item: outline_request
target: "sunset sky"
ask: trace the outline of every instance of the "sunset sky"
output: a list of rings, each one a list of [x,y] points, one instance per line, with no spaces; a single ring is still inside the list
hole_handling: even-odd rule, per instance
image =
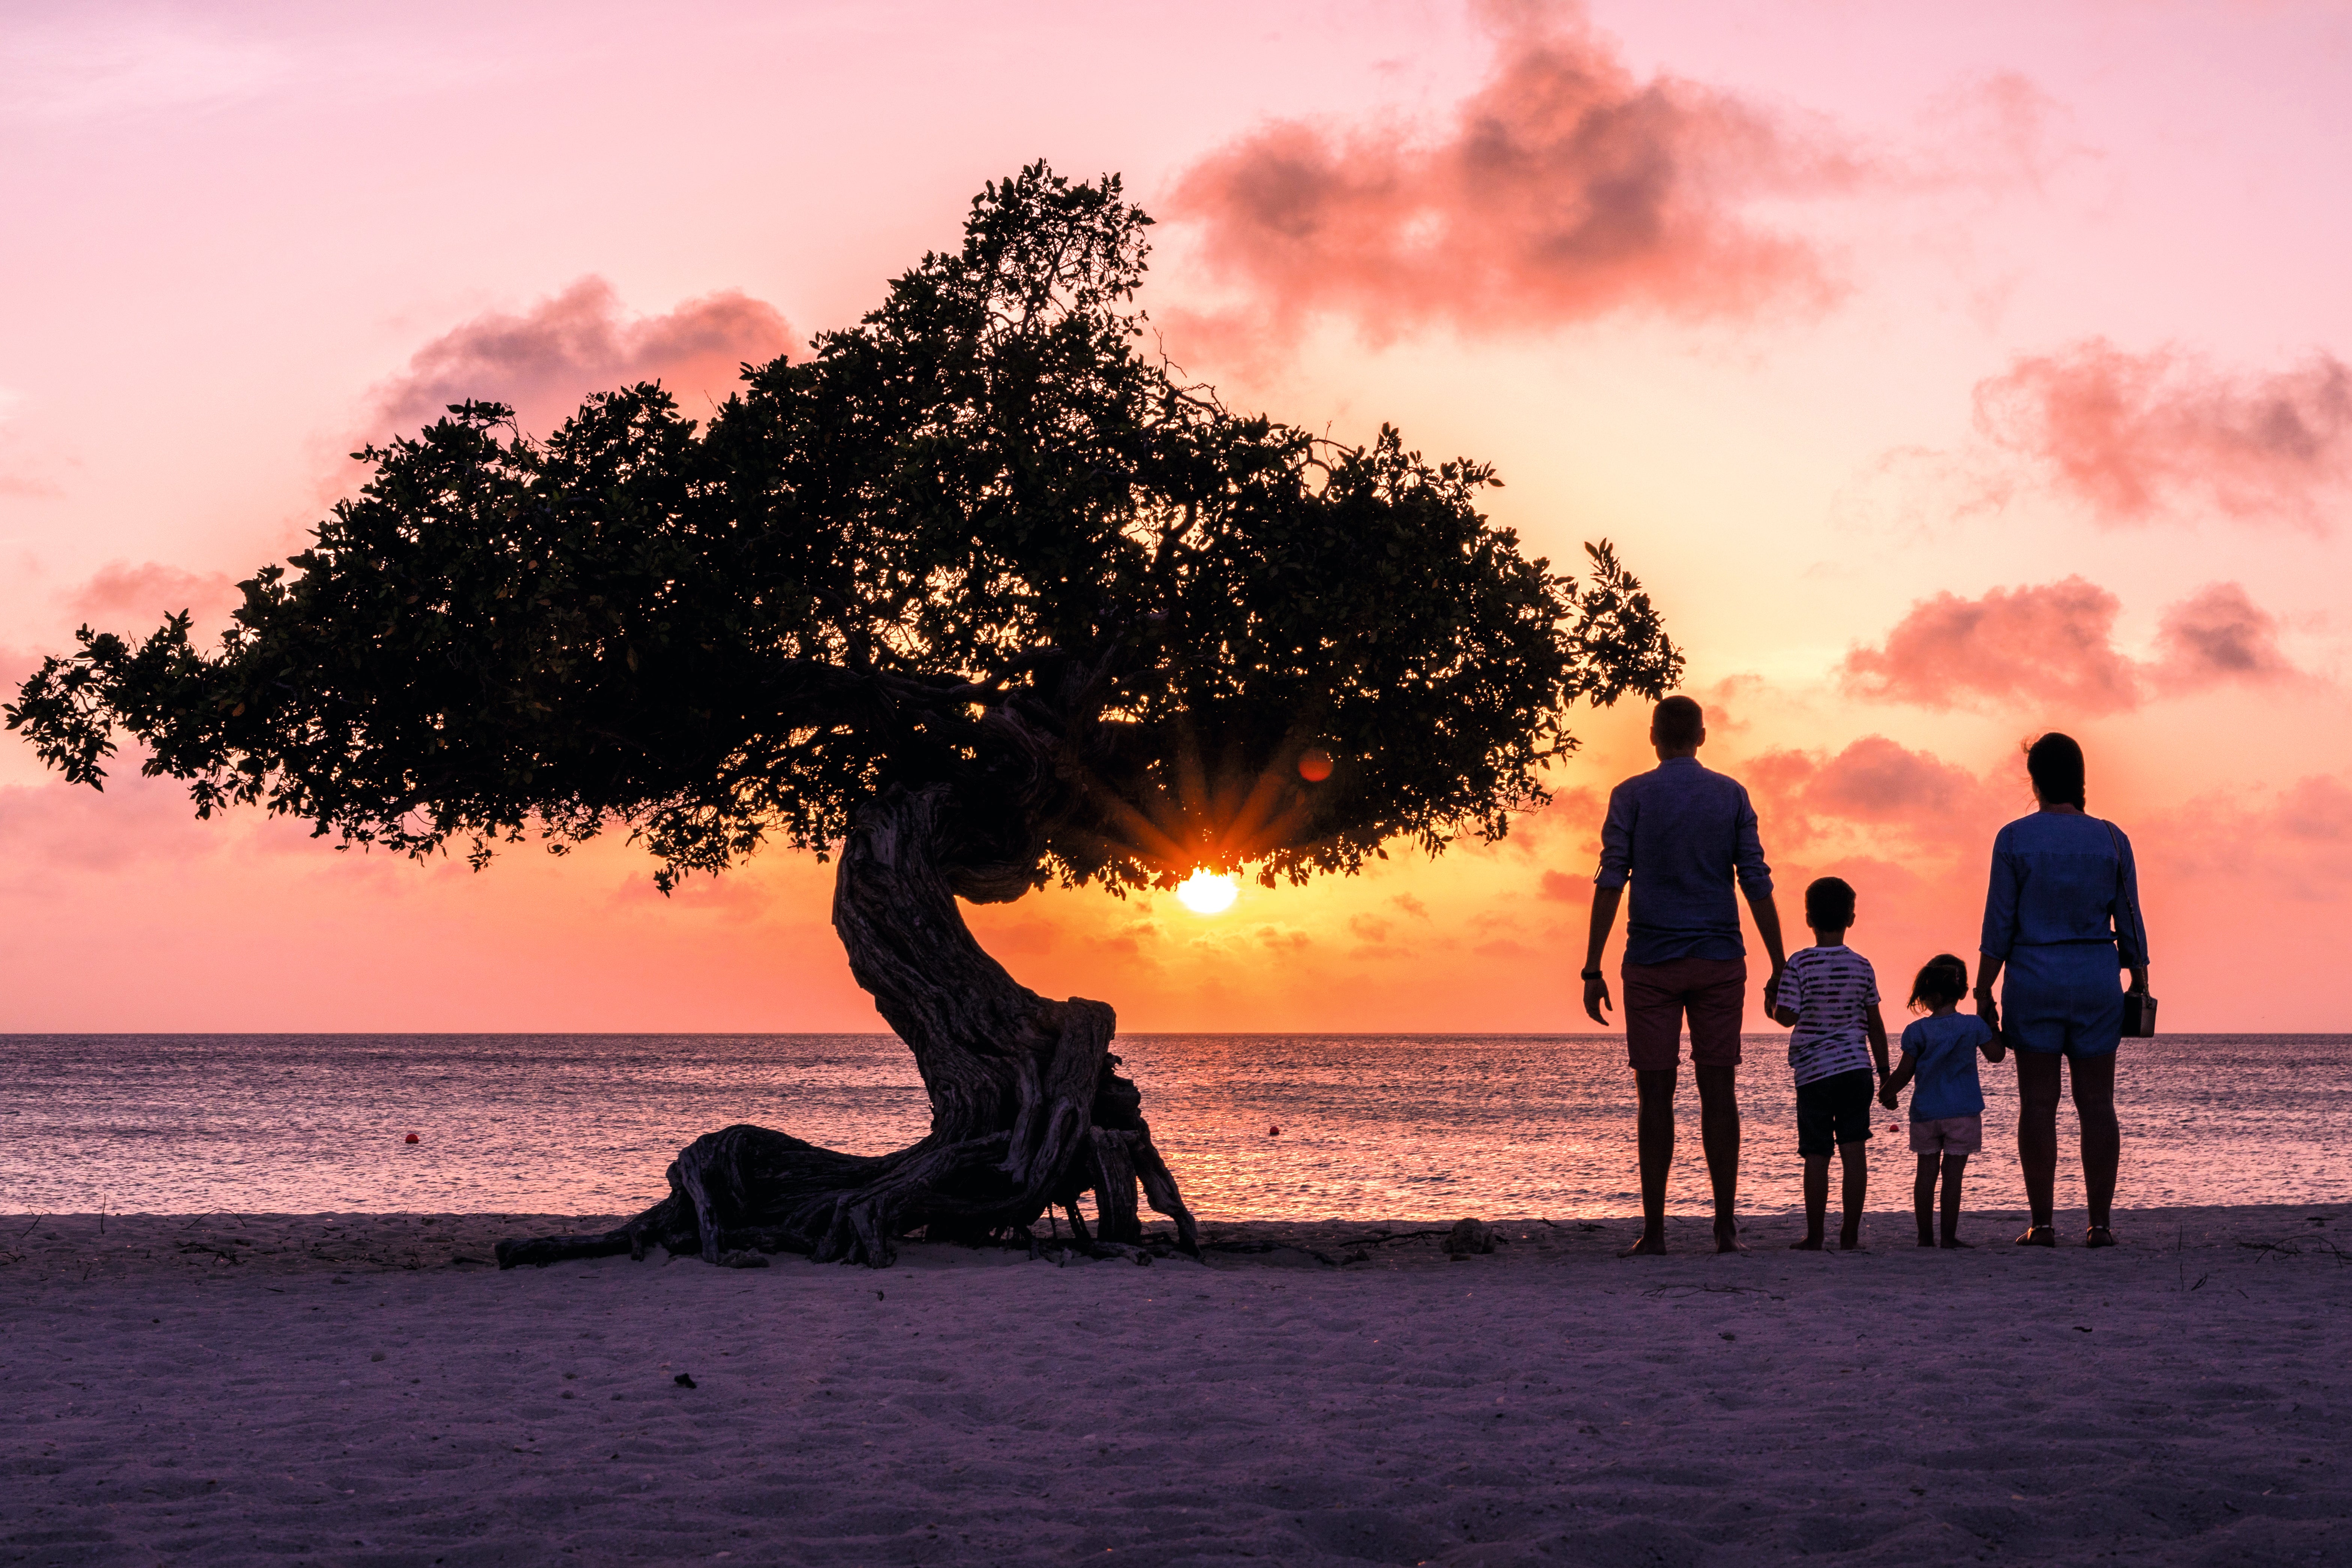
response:
[[[467,395],[509,399],[542,432],[587,391],[657,375],[692,409],[725,395],[736,367],[852,321],[927,248],[954,244],[971,193],[1037,156],[1078,177],[1112,170],[1161,222],[1145,305],[1175,358],[1232,402],[1353,440],[1391,420],[1422,450],[1497,464],[1492,513],[1559,563],[1610,537],[1661,603],[1711,721],[1706,761],[1749,784],[1792,925],[1805,879],[1835,871],[1860,889],[1854,941],[1895,995],[1935,951],[1973,952],[1991,832],[2027,806],[2019,742],[2063,727],[2086,744],[2092,798],[2138,846],[2165,1024],[2173,1030],[2352,1029],[2339,956],[2352,942],[2352,753],[2344,591],[2352,557],[2351,7],[2323,4],[1748,5],[598,5],[6,6],[0,64],[0,675],[14,686],[80,623],[140,633],[184,605],[217,629],[236,579],[288,552],[362,471],[343,455]],[[782,853],[664,900],[645,857],[614,839],[563,862],[513,852],[485,871],[348,854],[253,816],[206,824],[126,762],[102,796],[54,784],[15,735],[0,741],[0,1030],[862,1030],[879,1027],[827,924],[830,868]],[[981,939],[1031,986],[1109,1000],[1131,1030],[1567,1030],[1605,793],[1648,761],[1642,710],[1582,714],[1585,750],[1509,839],[1297,889],[1249,888],[1225,914],[1065,891],[972,913]]]

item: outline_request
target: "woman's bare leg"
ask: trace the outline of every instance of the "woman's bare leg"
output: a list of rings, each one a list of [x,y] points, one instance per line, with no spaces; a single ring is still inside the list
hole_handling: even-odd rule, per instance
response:
[[[2017,1140],[2021,1177],[2028,1196],[2032,1225],[2038,1228],[2053,1224],[2056,1138],[2055,1118],[2060,1097],[2063,1058],[2056,1054],[2019,1049],[2015,1054],[2020,1098]]]
[[[2116,1055],[2075,1058],[2071,1064],[2072,1092],[2082,1127],[2080,1138],[2089,1226],[2098,1229],[2108,1228],[2118,1176],[2120,1146],[2119,1124],[2114,1103]]]

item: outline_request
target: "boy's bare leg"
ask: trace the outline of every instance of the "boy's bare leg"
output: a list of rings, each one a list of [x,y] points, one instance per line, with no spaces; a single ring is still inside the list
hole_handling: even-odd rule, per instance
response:
[[[1737,1191],[1741,1137],[1741,1125],[1736,1089],[1736,1068],[1726,1066],[1695,1066],[1693,1070],[1702,1100],[1702,1142],[1713,1193],[1715,1241],[1717,1253],[1745,1251],[1738,1239]]]
[[[1803,1156],[1802,1190],[1806,1211],[1807,1232],[1804,1238],[1790,1245],[1792,1250],[1822,1250],[1824,1244],[1825,1217],[1829,1160],[1827,1156]]]
[[[1665,1194],[1675,1144],[1675,1103],[1678,1068],[1636,1070],[1638,1158],[1644,1224],[1641,1240],[1620,1252],[1621,1258],[1665,1253],[1664,1215]]]
[[[1854,1250],[1860,1247],[1860,1228],[1866,1197],[1867,1177],[1867,1143],[1857,1141],[1839,1145],[1843,1172],[1842,1200],[1841,1250]]]
[[[1917,1246],[1933,1248],[1937,1244],[1935,1212],[1938,1156],[1932,1152],[1918,1154],[1914,1191],[1915,1215],[1917,1230]]]
[[[1969,1155],[1964,1152],[1946,1152],[1942,1158],[1941,1247],[1948,1248],[1964,1248],[1971,1245],[1958,1239],[1958,1231],[1964,1169]],[[1926,1240],[1926,1211],[1924,1205],[1920,1211],[1923,1246]],[[1929,1179],[1927,1175],[1930,1156],[1922,1156],[1923,1178]]]

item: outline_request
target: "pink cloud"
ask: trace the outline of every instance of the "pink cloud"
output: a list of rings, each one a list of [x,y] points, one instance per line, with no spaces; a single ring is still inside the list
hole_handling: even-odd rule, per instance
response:
[[[1435,321],[1476,333],[1567,323],[1631,310],[1690,319],[1748,315],[1773,304],[1821,305],[1835,292],[1818,257],[1803,241],[1758,226],[1743,211],[1750,198],[1835,191],[1856,179],[1857,165],[1777,115],[1716,89],[1667,77],[1640,80],[1579,13],[1494,7],[1498,48],[1494,72],[1434,139],[1418,140],[1392,122],[1336,127],[1277,121],[1207,157],[1181,176],[1167,215],[1197,226],[1202,258],[1214,278],[1244,290],[1255,303],[1242,317],[1192,321],[1195,331],[1290,334],[1317,314],[1347,317],[1374,342]]]
[[[2053,584],[1991,591],[1973,601],[1948,593],[1917,602],[1877,647],[1855,647],[1843,659],[1839,670],[1846,689],[1859,695],[1940,710],[2021,705],[2034,714],[2098,715],[2137,709],[2150,695],[2184,694],[2227,681],[2257,686],[2309,680],[2281,648],[2279,618],[2255,605],[2239,583],[2210,584],[2162,612],[2154,661],[2137,661],[2115,647],[2112,633],[2120,605],[2114,595],[2077,576]]]
[[[232,606],[239,599],[231,574],[223,572],[194,573],[159,563],[116,561],[103,566],[68,595],[67,606],[74,616],[95,621],[120,616],[156,618],[185,609],[194,611],[199,618]]]
[[[592,276],[520,314],[495,312],[478,317],[427,344],[377,395],[378,420],[395,429],[409,429],[437,417],[446,405],[468,399],[499,401],[516,407],[524,428],[543,432],[562,422],[587,394],[642,381],[659,380],[691,415],[706,399],[723,400],[738,381],[742,363],[763,363],[784,352],[793,339],[790,325],[772,306],[731,289],[689,300],[666,315],[625,319],[611,284]]]
[[[2280,619],[2254,604],[2240,584],[2216,583],[2167,609],[2159,625],[2157,679],[2169,689],[2190,689],[2227,680],[2257,685],[2306,679],[2279,647]]]
[[[1869,735],[1854,741],[1834,754],[1786,750],[1769,752],[1748,760],[1734,771],[1752,791],[1768,847],[1781,843],[1803,848],[1828,836],[1848,835],[1876,842],[1890,834],[1906,836],[1916,848],[1985,834],[2023,803],[2022,787],[2005,787],[1927,752],[1914,751],[1881,735]]]
[[[2112,632],[2120,604],[2113,594],[2078,576],[2046,585],[1993,589],[1973,601],[1947,592],[1916,603],[1878,647],[1855,647],[1844,658],[1839,671],[1847,689],[1864,696],[1944,710],[1990,702],[2028,704],[2037,712],[2102,714],[2131,709],[2141,700],[2137,668],[2113,646]]]
[[[1976,425],[1990,441],[2042,468],[2056,489],[2086,504],[2098,521],[2112,525],[2136,524],[2202,505],[2249,521],[2282,521],[2316,530],[2326,524],[2329,502],[2352,477],[2352,368],[2323,353],[2294,370],[2253,374],[2223,372],[2173,349],[2134,355],[2095,337],[2045,356],[2027,357],[1975,387]]]

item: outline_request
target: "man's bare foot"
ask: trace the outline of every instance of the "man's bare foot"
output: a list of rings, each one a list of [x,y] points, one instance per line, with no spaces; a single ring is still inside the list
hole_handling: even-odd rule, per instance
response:
[[[1818,1237],[1808,1237],[1790,1244],[1790,1249],[1820,1251],[1824,1249],[1824,1239]]]
[[[1718,1254],[1730,1253],[1744,1253],[1748,1249],[1738,1240],[1738,1226],[1736,1221],[1717,1220],[1714,1226],[1716,1249]]]
[[[1951,1236],[1941,1242],[1941,1247],[1952,1249],[1972,1249],[1974,1245]]]
[[[1645,1232],[1643,1236],[1633,1245],[1620,1250],[1616,1255],[1620,1258],[1631,1258],[1640,1256],[1664,1256],[1667,1251],[1663,1233],[1655,1234]]]
[[[1924,1248],[1934,1248],[1938,1245],[1933,1235],[1922,1233],[1918,1237],[1917,1246]]]
[[[1849,1237],[1842,1236],[1840,1241],[1840,1250],[1844,1251],[1864,1250],[1862,1245],[1858,1237]]]

